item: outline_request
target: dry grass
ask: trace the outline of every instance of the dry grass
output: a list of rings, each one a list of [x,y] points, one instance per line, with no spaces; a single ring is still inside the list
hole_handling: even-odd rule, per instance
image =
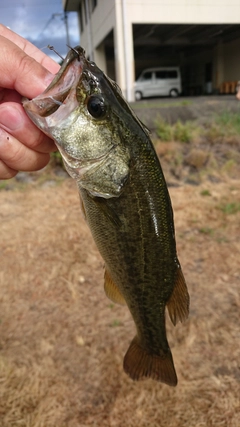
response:
[[[228,215],[218,206],[240,200],[239,181],[227,181],[216,185],[202,184],[198,187],[186,186],[171,189],[174,210],[179,255],[191,295],[191,313],[188,322],[175,328],[168,323],[168,334],[179,379],[178,388],[173,388],[151,381],[134,383],[123,373],[122,360],[134,333],[134,326],[126,308],[112,304],[104,295],[102,262],[80,213],[78,197],[75,185],[70,179],[61,184],[48,188],[40,187],[0,193],[1,210],[0,273],[0,427],[83,427],[88,426],[149,427],[238,427],[240,417],[239,361],[240,351],[239,339],[240,229],[240,212]]]

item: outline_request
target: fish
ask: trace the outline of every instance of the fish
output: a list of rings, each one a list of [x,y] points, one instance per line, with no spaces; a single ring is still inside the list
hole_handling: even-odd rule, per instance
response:
[[[104,287],[107,297],[115,303],[127,305],[136,326],[136,334],[130,344],[123,361],[124,371],[134,380],[150,378],[171,386],[177,386],[177,376],[166,333],[165,316],[166,306],[173,325],[188,318],[189,310],[189,294],[177,254],[172,205],[161,165],[152,143],[149,131],[137,117],[123,96],[119,86],[112,80],[93,62],[88,60],[82,47],[77,46],[70,49],[53,81],[42,94],[31,100],[23,99],[23,105],[26,112],[35,125],[54,140],[57,147],[62,156],[67,172],[77,183],[83,213],[99,251],[105,263]]]

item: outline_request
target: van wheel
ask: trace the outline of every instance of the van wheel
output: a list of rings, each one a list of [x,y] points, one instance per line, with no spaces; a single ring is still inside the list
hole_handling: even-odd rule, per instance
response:
[[[138,101],[142,99],[142,93],[140,91],[136,91],[135,94],[135,100]]]
[[[169,92],[170,97],[174,97],[172,98],[178,97],[179,93],[178,95],[178,90],[176,89],[171,89],[170,94]]]

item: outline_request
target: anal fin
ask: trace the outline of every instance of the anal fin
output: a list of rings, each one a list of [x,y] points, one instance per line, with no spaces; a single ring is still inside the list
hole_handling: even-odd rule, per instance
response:
[[[105,269],[104,282],[104,288],[106,295],[109,299],[115,303],[121,304],[122,305],[126,305],[126,302],[119,289],[112,279],[108,271],[108,270]]]
[[[185,280],[180,266],[179,265],[177,272],[174,289],[170,298],[167,303],[167,306],[170,318],[173,324],[176,325],[177,322],[180,321],[182,322],[188,318],[189,310],[189,302],[190,300]]]
[[[153,379],[164,383],[171,386],[177,386],[177,377],[170,348],[169,348],[167,353],[163,354],[162,356],[154,354],[149,353],[144,349],[141,346],[138,341],[139,341],[137,335],[131,343],[129,348],[124,358],[123,366],[126,373],[134,380],[140,380],[144,378],[144,377]]]

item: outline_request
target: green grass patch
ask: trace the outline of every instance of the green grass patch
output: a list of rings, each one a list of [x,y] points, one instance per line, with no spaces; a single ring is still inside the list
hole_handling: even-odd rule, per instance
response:
[[[218,236],[220,237],[217,237],[216,241],[221,244],[222,243],[228,243],[229,241],[230,240],[226,238],[228,237],[222,236]]]
[[[234,173],[237,167],[238,167],[237,162],[233,159],[229,159],[231,160],[226,161],[224,165],[222,167],[222,171],[227,173],[228,174]]]
[[[112,327],[116,327],[121,326],[121,322],[119,320],[115,319],[115,321],[114,319],[110,326]]]
[[[113,309],[115,305],[112,303],[107,306],[111,309]]]
[[[238,134],[240,135],[240,115],[237,113],[233,113],[229,111],[224,111],[217,116],[216,119],[217,124],[228,133],[235,134],[233,135]]]
[[[9,181],[7,180],[0,180],[0,190],[5,190],[8,186],[9,185]]]
[[[193,121],[187,121],[184,123],[179,120],[175,124],[170,124],[165,120],[160,117],[155,121],[157,136],[163,141],[176,141],[185,143],[189,143],[193,139],[197,129],[196,123]]]
[[[185,143],[189,143],[191,141],[193,137],[193,133],[194,127],[193,122],[189,121],[183,123],[179,120],[175,123],[173,131],[174,139],[174,140]]]
[[[206,227],[202,227],[204,228],[200,228],[199,231],[201,233],[207,235],[213,235],[214,231],[212,228]]]
[[[200,193],[200,195],[205,196],[211,196],[211,194],[209,190],[205,189],[206,190],[202,190]]]
[[[213,142],[219,138],[223,138],[240,136],[240,114],[228,111],[224,111],[209,118],[209,117],[199,124],[197,120],[187,120],[185,123],[178,119],[175,123],[171,124],[160,116],[155,121],[155,127],[157,136],[163,141],[176,141],[186,143],[193,142],[201,138],[207,139]],[[232,163],[228,165],[232,168]],[[229,155],[231,161],[231,152]],[[167,106],[171,107],[172,103]],[[181,101],[182,103],[189,101]]]
[[[206,125],[204,134],[209,140],[214,141],[215,139],[240,135],[240,114],[232,112],[226,110],[214,116],[211,122],[207,123]]]
[[[51,158],[50,162],[53,167],[59,166],[63,167],[63,160],[61,155],[59,151],[54,151],[56,152],[52,152],[50,156]]]
[[[173,130],[172,125],[171,125],[161,118],[160,117],[157,121],[156,119],[156,131],[157,135],[162,141],[166,141],[166,142],[174,140],[173,139]]]
[[[224,213],[228,215],[235,214],[239,212],[240,212],[240,203],[236,202],[230,202],[220,206],[220,210]]]

